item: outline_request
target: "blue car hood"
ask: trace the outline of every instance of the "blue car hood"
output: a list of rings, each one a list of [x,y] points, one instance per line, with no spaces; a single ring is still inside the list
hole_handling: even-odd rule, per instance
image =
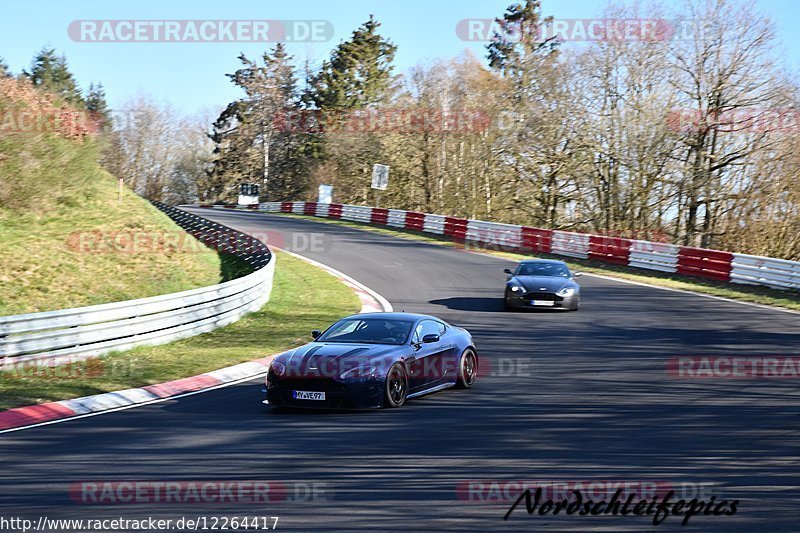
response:
[[[278,356],[277,360],[295,369],[319,368],[323,366],[329,367],[333,363],[339,368],[350,368],[357,365],[374,361],[394,358],[410,349],[410,347],[401,345],[313,342]]]

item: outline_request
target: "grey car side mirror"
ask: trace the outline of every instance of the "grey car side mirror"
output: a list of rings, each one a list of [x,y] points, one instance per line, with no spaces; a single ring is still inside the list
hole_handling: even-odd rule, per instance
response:
[[[582,273],[580,272],[574,272],[573,275],[573,277],[581,277],[582,275]]]

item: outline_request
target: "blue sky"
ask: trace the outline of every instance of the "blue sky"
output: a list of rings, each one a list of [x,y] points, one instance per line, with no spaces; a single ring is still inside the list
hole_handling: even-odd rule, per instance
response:
[[[84,43],[71,41],[66,29],[73,20],[140,19],[170,20],[175,19],[263,19],[326,20],[332,23],[335,34],[330,41],[322,43],[297,43],[290,45],[290,51],[298,61],[308,60],[317,66],[338,42],[344,39],[373,13],[382,24],[381,32],[398,46],[395,65],[400,72],[417,63],[439,57],[454,56],[468,48],[480,57],[484,56],[484,43],[465,42],[456,35],[456,24],[463,19],[489,19],[500,15],[513,0],[400,0],[388,1],[258,0],[194,1],[172,0],[126,2],[92,1],[76,3],[60,1],[16,2],[5,4],[0,22],[1,54],[15,73],[27,67],[34,53],[47,43],[66,54],[70,67],[84,88],[93,80],[104,83],[111,107],[118,107],[127,99],[141,93],[148,93],[187,112],[219,108],[239,95],[224,74],[236,70],[240,51],[253,58],[269,46],[262,43]],[[793,27],[800,18],[800,2],[793,0],[756,0],[756,6],[775,20],[786,51],[786,66],[795,71],[800,63],[800,33]],[[596,17],[608,0],[543,0],[544,15],[574,19]]]

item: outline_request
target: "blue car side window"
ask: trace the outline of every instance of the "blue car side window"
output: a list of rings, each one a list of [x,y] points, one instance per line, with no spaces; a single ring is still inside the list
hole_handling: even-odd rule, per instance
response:
[[[440,332],[438,322],[430,320],[425,320],[420,323],[421,329],[420,338],[424,338],[425,335],[433,334],[440,335]]]
[[[420,335],[422,327],[421,323],[416,326],[412,335],[411,340],[412,344],[417,344],[421,343],[421,335]]]

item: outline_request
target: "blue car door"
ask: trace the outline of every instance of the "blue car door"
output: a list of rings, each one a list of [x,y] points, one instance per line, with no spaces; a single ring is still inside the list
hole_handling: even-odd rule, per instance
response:
[[[453,343],[448,343],[447,336],[442,336],[444,326],[436,320],[424,319],[418,324],[412,336],[412,342],[415,348],[415,361],[410,367],[409,384],[410,392],[417,392],[433,386],[443,381],[445,376],[449,376],[453,371],[448,367],[452,366],[449,355],[454,351]],[[436,335],[440,337],[437,342],[422,342],[426,335]]]

